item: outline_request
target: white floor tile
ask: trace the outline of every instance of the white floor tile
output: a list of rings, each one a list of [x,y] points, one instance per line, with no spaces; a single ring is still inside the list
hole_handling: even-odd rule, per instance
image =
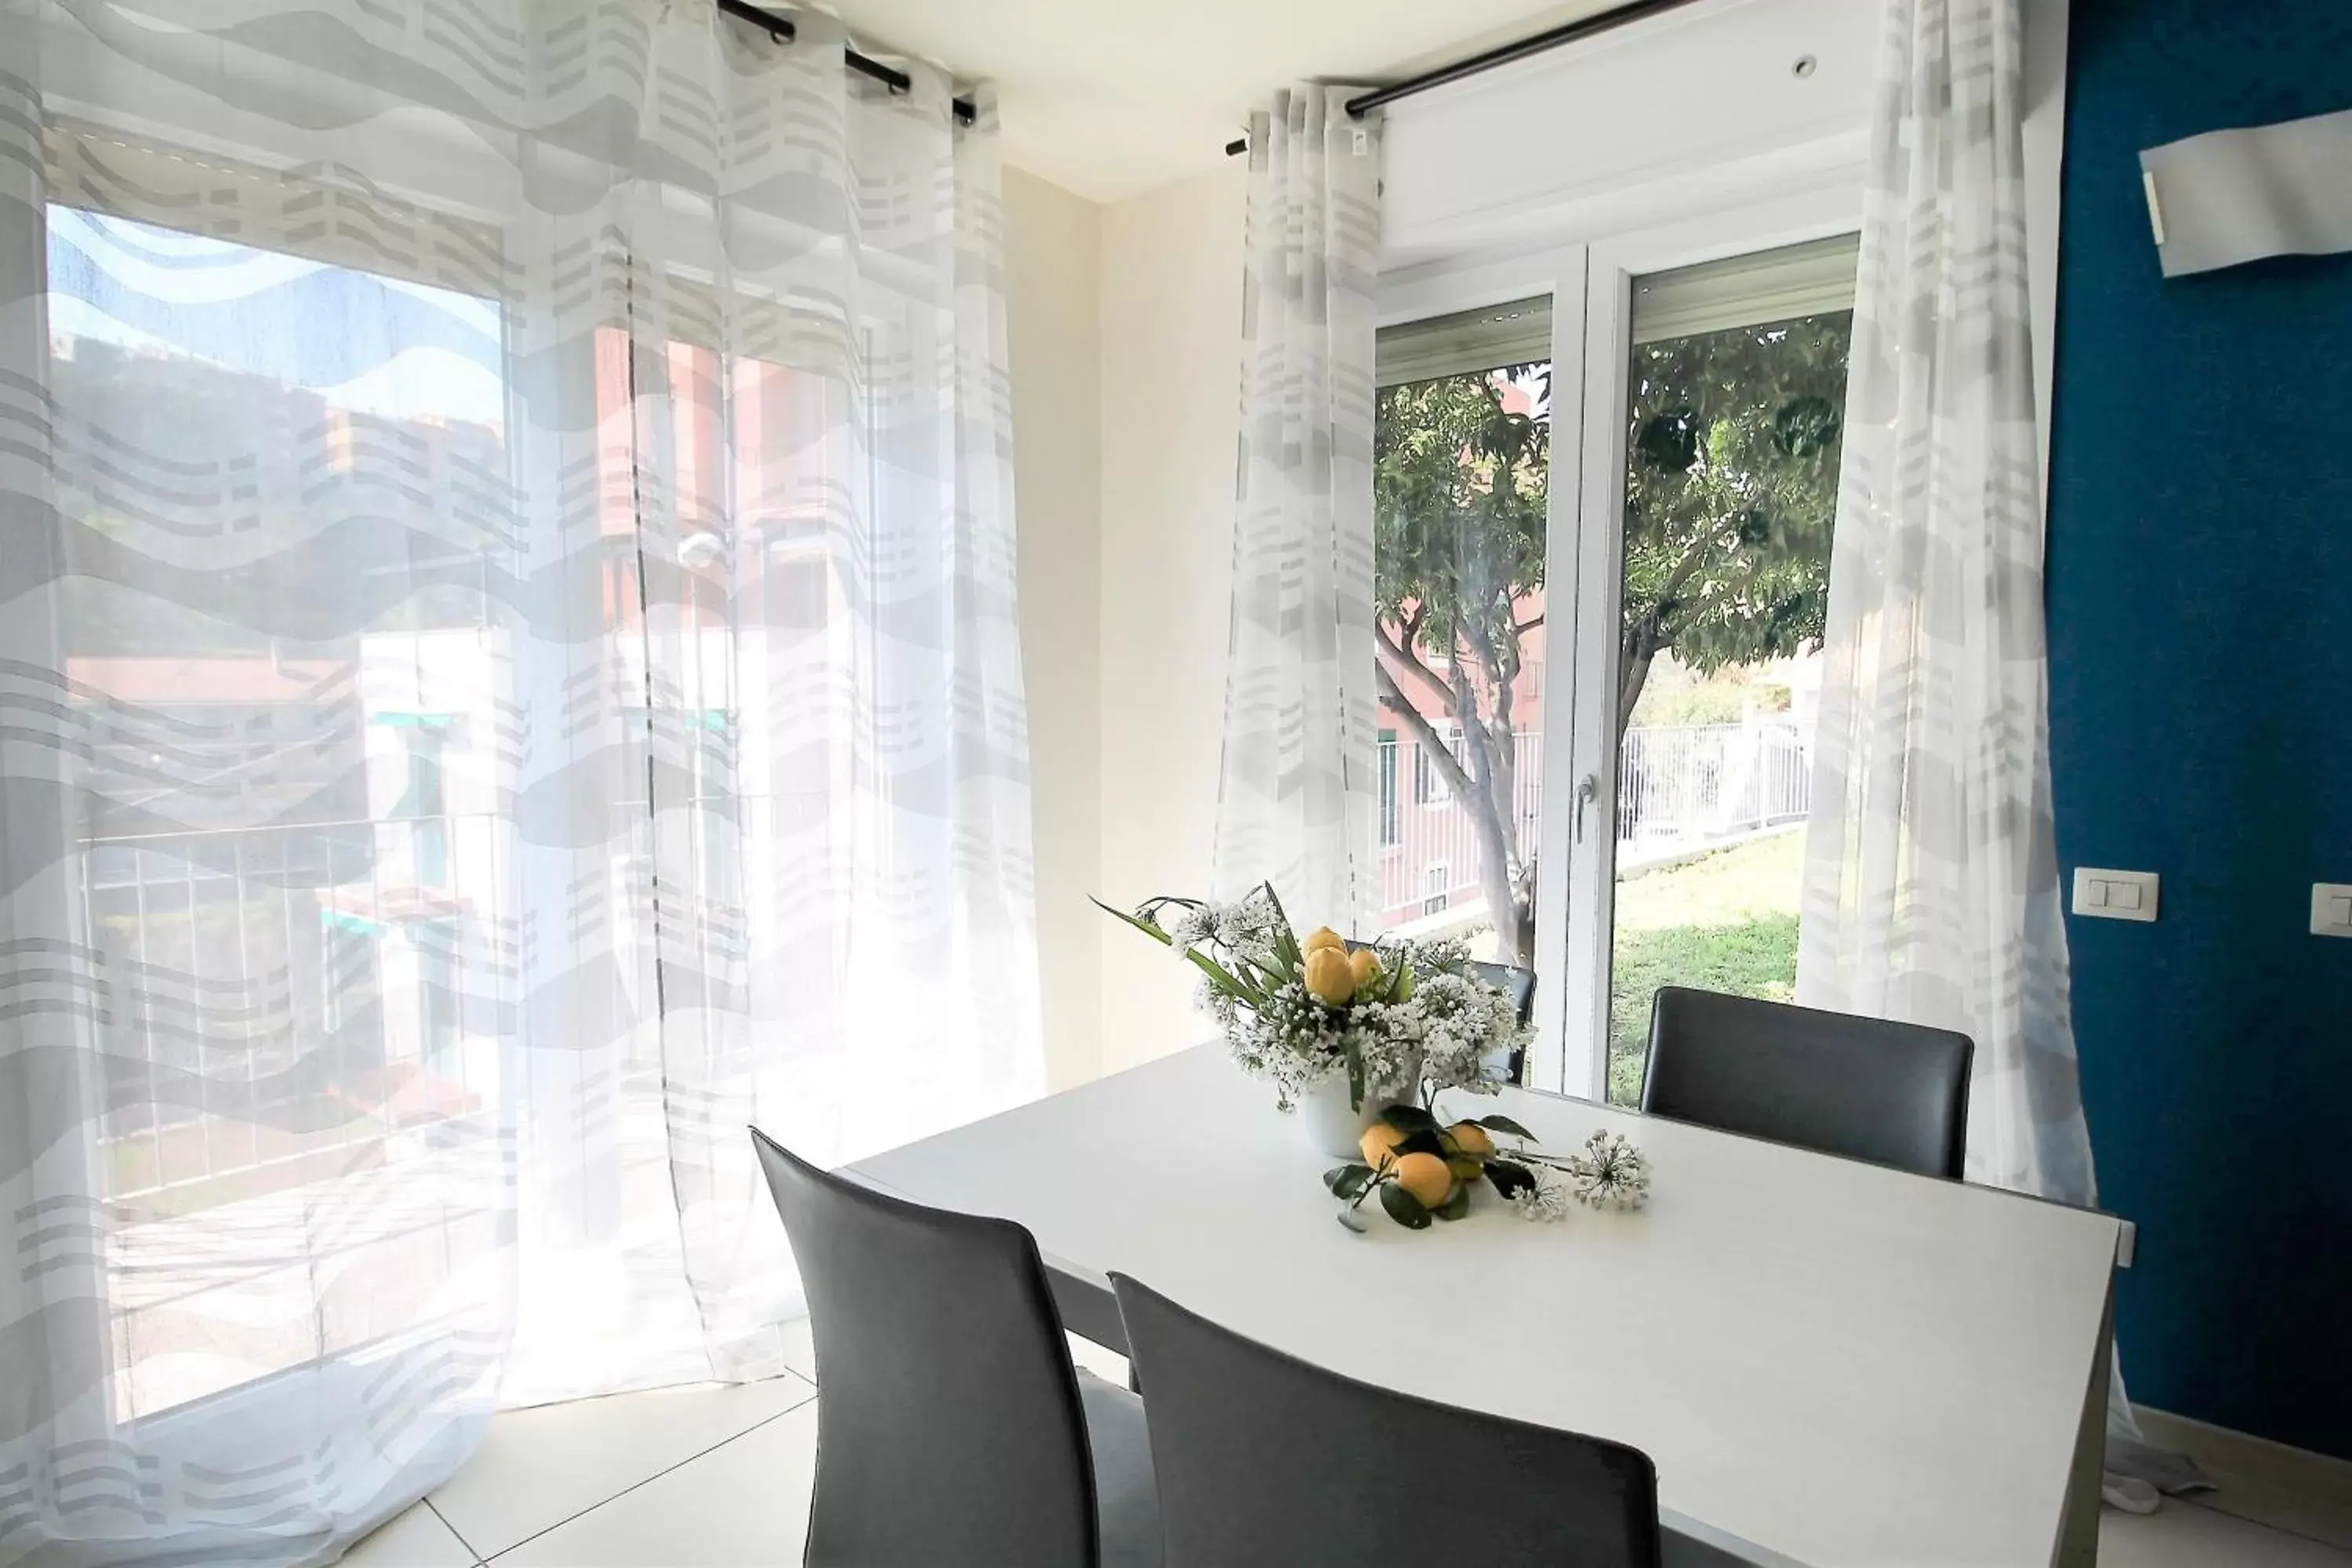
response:
[[[1127,1357],[1073,1333],[1066,1336],[1075,1363],[1119,1386],[1126,1386],[1129,1370]],[[809,1320],[804,1317],[783,1325],[782,1362],[788,1368],[814,1384],[816,1380],[813,1338]]]
[[[729,1568],[732,1565],[799,1563],[802,1556],[815,1459],[816,1408],[809,1402],[494,1559],[498,1568]]]
[[[425,1502],[418,1502],[354,1545],[340,1562],[351,1568],[473,1568],[478,1559]]]
[[[2310,1540],[2179,1500],[2168,1500],[2156,1514],[2139,1517],[2109,1508],[2101,1510],[2100,1568],[2352,1568],[2352,1553]]]
[[[810,1320],[804,1316],[782,1325],[782,1360],[786,1367],[814,1384],[817,1381],[813,1338]]]
[[[2216,1491],[2198,1494],[2199,1504],[2213,1510],[2265,1523],[2330,1544],[2352,1553],[2352,1499],[2338,1489],[2325,1496],[2208,1470],[2220,1484]]]
[[[466,1545],[488,1559],[814,1396],[812,1384],[789,1374],[764,1382],[731,1386],[698,1385],[625,1394],[504,1413],[496,1417],[482,1448],[431,1500]]]
[[[448,1523],[420,1504],[356,1547],[345,1561],[363,1568],[471,1568],[469,1545],[499,1568],[715,1568],[799,1562],[814,1476],[816,1405],[801,1379],[785,1378],[739,1388],[708,1386],[622,1396],[501,1415],[481,1454],[439,1494]],[[2352,1552],[2175,1499],[2152,1517],[2101,1511],[2101,1568],[2352,1568]],[[1124,1379],[1125,1360],[1087,1342],[1072,1341],[1073,1358],[1115,1382]],[[805,1354],[805,1323],[796,1342]]]
[[[2352,1551],[2352,1462],[2329,1458],[2185,1419],[2162,1411],[2142,1407],[2137,1411],[2149,1442],[2188,1454],[2216,1484],[2216,1490],[2197,1494],[2198,1504]]]

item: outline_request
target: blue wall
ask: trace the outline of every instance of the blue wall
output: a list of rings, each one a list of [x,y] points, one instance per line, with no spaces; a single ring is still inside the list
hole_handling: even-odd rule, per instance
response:
[[[2140,1224],[2139,1263],[2120,1286],[2118,1323],[2128,1389],[2140,1403],[2352,1458],[2352,942],[2307,934],[2311,882],[2352,880],[2352,255],[2270,262],[2168,282],[2160,278],[2139,182],[2137,150],[2205,131],[2352,108],[2352,5],[2340,0],[2075,0],[2072,18],[2049,545],[2053,767],[2062,862],[2159,871],[2162,917],[2153,926],[2069,918],[2084,1090],[2105,1206]]]

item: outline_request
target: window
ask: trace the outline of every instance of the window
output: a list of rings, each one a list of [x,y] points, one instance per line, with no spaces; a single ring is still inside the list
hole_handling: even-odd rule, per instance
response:
[[[1381,729],[1378,737],[1379,845],[1385,848],[1401,843],[1401,814],[1398,795],[1397,736],[1393,729]]]
[[[1451,803],[1453,796],[1451,782],[1442,767],[1433,760],[1429,743],[1425,742],[1414,748],[1414,778],[1416,804],[1426,805],[1444,805]]]
[[[1519,736],[1542,730],[1543,589],[1549,484],[1550,300],[1539,297],[1387,329],[1377,341],[1374,472],[1376,675],[1382,724],[1409,738],[1416,812],[1405,833],[1419,860],[1438,850],[1446,879],[1435,885],[1384,887],[1381,921],[1390,926],[1447,911],[1479,956],[1524,966],[1531,963],[1537,777],[1522,766]],[[1444,746],[1467,776],[1468,789],[1458,788],[1433,752]],[[1454,867],[1475,896],[1452,899]]]
[[[1423,914],[1440,914],[1451,908],[1454,888],[1454,878],[1450,864],[1440,863],[1428,868],[1425,877]]]
[[[1376,679],[1381,721],[1409,752],[1415,805],[1395,827],[1408,875],[1383,876],[1382,923],[1423,921],[1469,941],[1475,956],[1538,970],[1536,1081],[1577,1094],[1636,1094],[1649,992],[1669,981],[1785,995],[1793,968],[1796,829],[1801,823],[1843,412],[1844,366],[1857,247],[1852,236],[1738,255],[1736,226],[1708,222],[1711,259],[1694,266],[1633,264],[1642,246],[1691,244],[1689,231],[1569,248],[1551,287],[1574,293],[1580,332],[1554,344],[1555,292],[1388,328],[1377,339],[1373,480]],[[1555,371],[1579,415],[1569,444],[1551,445]],[[1552,638],[1575,656],[1548,679]],[[1459,764],[1449,781],[1439,746]]]
[[[1617,716],[1610,941],[1608,1094],[1618,1104],[1638,1102],[1652,994],[1670,983],[1785,1001],[1793,995],[1803,829],[1838,478],[1856,247],[1849,237],[1643,277],[1633,282],[1623,413],[1625,437],[1617,660],[1610,708]]]
[[[62,662],[93,749],[78,861],[86,941],[128,984],[95,1019],[113,1084],[98,1142],[100,1195],[122,1219],[107,1232],[118,1344],[194,1344],[189,1301],[264,1299],[281,1277],[236,1238],[281,1229],[332,1183],[438,1180],[492,1089],[500,1053],[488,1020],[510,960],[500,858],[465,851],[457,796],[489,777],[501,716],[491,682],[484,569],[510,531],[502,309],[492,294],[497,237],[422,214],[414,224],[341,225],[323,184],[49,127],[48,382],[58,507],[67,521],[178,573],[173,592],[132,593],[98,574],[68,584]],[[383,1282],[372,1300],[337,1298],[299,1326],[177,1353],[141,1353],[114,1383],[118,1418],[137,1419],[375,1341],[385,1321],[429,1318],[449,1278],[476,1260],[359,1228],[312,1247],[303,1267]],[[475,1218],[453,1203],[440,1217],[457,1236]]]
[[[1425,867],[1421,912],[1424,917],[1444,912],[1449,908],[1452,877],[1450,866],[1442,861]]]

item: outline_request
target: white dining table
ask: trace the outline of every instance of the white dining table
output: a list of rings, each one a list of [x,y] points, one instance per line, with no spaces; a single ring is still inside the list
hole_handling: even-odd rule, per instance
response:
[[[1416,1395],[1633,1444],[1654,1460],[1670,1559],[1828,1568],[2009,1568],[2094,1563],[2115,1273],[2126,1227],[2114,1216],[1527,1090],[1441,1097],[1443,1115],[1507,1114],[1562,1154],[1599,1127],[1624,1134],[1649,1156],[1654,1186],[1639,1211],[1574,1210],[1559,1224],[1528,1223],[1483,1187],[1468,1217],[1408,1232],[1366,1205],[1363,1235],[1342,1226],[1319,1175],[1333,1164],[1218,1047],[1202,1046],[852,1164],[852,1176],[920,1203],[1019,1221],[1035,1236],[1069,1329],[1123,1351],[1107,1275],[1125,1272],[1230,1329],[1347,1375]]]

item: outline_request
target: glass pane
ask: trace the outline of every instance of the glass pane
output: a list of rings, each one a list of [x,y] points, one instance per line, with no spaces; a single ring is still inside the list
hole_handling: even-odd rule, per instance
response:
[[[1794,984],[1801,848],[1837,481],[1851,311],[1841,310],[1639,342],[1630,356],[1622,615],[1614,718],[1618,738],[1609,1097],[1621,1105],[1638,1100],[1652,994],[1670,983],[1785,1001]]]
[[[497,1196],[470,1173],[491,1169],[513,922],[496,801],[503,727],[490,581],[509,524],[501,310],[495,303],[403,279],[59,205],[47,209],[55,470],[73,573],[65,588],[64,667],[79,753],[76,893],[88,942],[111,977],[110,1002],[90,1024],[108,1074],[97,1179],[106,1205],[120,1418],[142,1416],[435,1320],[497,1242]]]
[[[1476,956],[1532,968],[1536,831],[1541,799],[1540,738],[1544,718],[1544,597],[1551,364],[1531,361],[1386,386],[1378,393],[1375,442],[1375,556],[1380,719],[1381,925],[1390,931],[1469,936]]]

